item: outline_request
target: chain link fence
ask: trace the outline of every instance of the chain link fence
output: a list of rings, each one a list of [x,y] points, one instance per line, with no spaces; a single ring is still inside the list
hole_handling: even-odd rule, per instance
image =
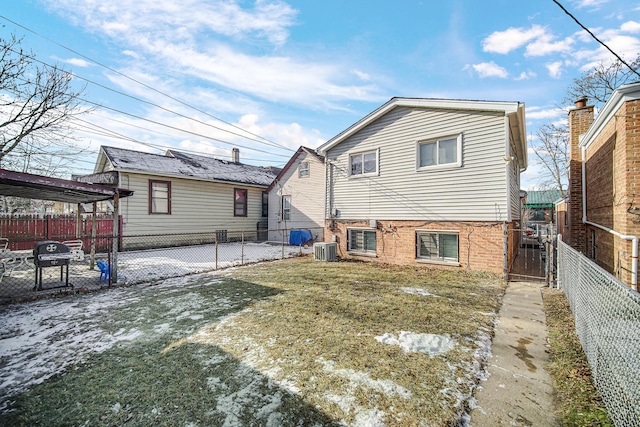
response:
[[[57,293],[86,292],[116,285],[127,285],[216,270],[258,262],[311,254],[314,241],[321,241],[323,237],[323,228],[308,230],[287,230],[287,236],[305,235],[312,240],[299,239],[273,242],[267,241],[269,230],[235,232],[224,230],[205,233],[122,236],[115,245],[118,249],[117,254],[113,253],[113,236],[98,236],[108,243],[99,247],[94,246],[90,237],[84,236],[79,239],[61,242],[51,241],[57,248],[57,253],[50,253],[51,246],[32,242],[33,249],[17,249],[8,243],[4,250],[0,249],[0,304],[32,299]],[[48,258],[50,262],[37,262],[41,258]],[[117,258],[117,268],[114,275],[113,266]]]
[[[577,333],[592,371],[593,380],[602,397],[611,418],[618,427],[640,426],[640,295],[614,277],[585,256],[558,239],[558,287],[562,289],[567,297],[573,313]]]

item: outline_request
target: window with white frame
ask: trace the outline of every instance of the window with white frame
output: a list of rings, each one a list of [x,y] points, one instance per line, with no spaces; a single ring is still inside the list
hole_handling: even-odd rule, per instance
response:
[[[236,188],[234,191],[234,216],[239,217],[247,217],[248,195],[248,190],[244,189],[240,189]]]
[[[417,246],[416,255],[418,259],[430,260],[435,261],[458,263],[459,258],[458,232],[426,231],[416,231],[416,240]]]
[[[298,169],[299,175],[300,178],[307,177],[311,176],[310,175],[309,161],[305,162],[301,162]]]
[[[149,214],[171,214],[171,181],[149,180],[149,204],[148,210]]]
[[[417,168],[419,169],[440,166],[461,166],[462,148],[462,134],[446,137],[418,142],[417,149]]]
[[[291,196],[289,195],[283,195],[281,199],[281,214],[282,220],[287,221],[291,220]]]
[[[378,171],[378,153],[376,149],[372,151],[370,151],[352,154],[349,157],[349,164],[350,176],[376,175]]]
[[[376,253],[376,231],[369,229],[348,229],[348,251],[359,252]]]

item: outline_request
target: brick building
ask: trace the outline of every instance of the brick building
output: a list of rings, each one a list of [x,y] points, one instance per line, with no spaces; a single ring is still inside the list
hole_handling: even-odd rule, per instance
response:
[[[576,102],[576,107],[569,112],[569,122],[571,150],[567,229],[564,238],[570,245],[591,258],[602,267],[636,290],[637,284],[638,238],[640,234],[640,82],[617,88],[594,120],[594,107],[587,106],[585,98]]]

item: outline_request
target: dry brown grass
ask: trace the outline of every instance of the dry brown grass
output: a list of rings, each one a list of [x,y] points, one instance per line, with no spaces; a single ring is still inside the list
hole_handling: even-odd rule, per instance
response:
[[[562,291],[545,288],[543,292],[543,297],[550,342],[550,363],[548,368],[556,393],[556,406],[563,425],[568,426],[613,426],[599,394],[592,383],[591,371],[575,331],[575,326],[572,313],[568,301]]]
[[[505,283],[493,275],[353,262],[321,263],[305,257],[239,268],[220,274],[202,274],[122,293],[120,302],[94,316],[90,322],[70,322],[71,331],[58,337],[63,341],[77,334],[95,337],[135,331],[136,338],[121,342],[107,350],[82,357],[82,362],[18,395],[5,399],[6,409],[0,416],[0,424],[21,426],[114,425],[194,426],[199,425],[354,425],[435,426],[454,426],[466,409],[466,402],[476,387]],[[374,338],[387,333],[397,335],[402,331],[452,337],[456,344],[449,352],[431,357],[423,353],[404,353],[400,347],[381,343]],[[92,295],[78,296],[70,304],[92,305]],[[431,296],[406,293],[404,287],[425,289]]]
[[[184,340],[172,344],[171,348],[187,343],[214,344],[280,382],[291,385],[308,402],[333,419],[352,423],[362,414],[363,408],[374,408],[387,414],[394,425],[448,425],[459,416],[463,406],[460,401],[470,396],[477,382],[474,353],[478,348],[479,331],[490,333],[505,283],[494,276],[409,267],[401,267],[354,262],[320,263],[303,258],[238,270],[233,278],[276,289],[281,292],[222,322],[211,326]],[[389,333],[397,334],[401,331],[452,336],[459,345],[442,356],[433,357],[420,353],[404,353],[399,347],[381,344],[374,337]],[[435,296],[420,296],[401,291],[403,287],[426,289]]]

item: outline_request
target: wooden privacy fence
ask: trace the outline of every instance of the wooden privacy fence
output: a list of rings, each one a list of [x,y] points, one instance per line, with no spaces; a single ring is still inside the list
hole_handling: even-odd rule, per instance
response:
[[[30,215],[10,216],[0,215],[0,237],[9,238],[9,249],[14,251],[21,250],[33,249],[36,242],[46,240],[64,241],[68,240],[81,239],[85,248],[91,248],[92,230],[92,216],[82,216],[79,225],[77,215],[50,215],[42,216]],[[97,226],[95,244],[96,251],[100,252],[110,250],[111,238],[113,234],[113,217],[99,215],[96,219]],[[119,230],[122,230],[122,217],[119,216]]]

